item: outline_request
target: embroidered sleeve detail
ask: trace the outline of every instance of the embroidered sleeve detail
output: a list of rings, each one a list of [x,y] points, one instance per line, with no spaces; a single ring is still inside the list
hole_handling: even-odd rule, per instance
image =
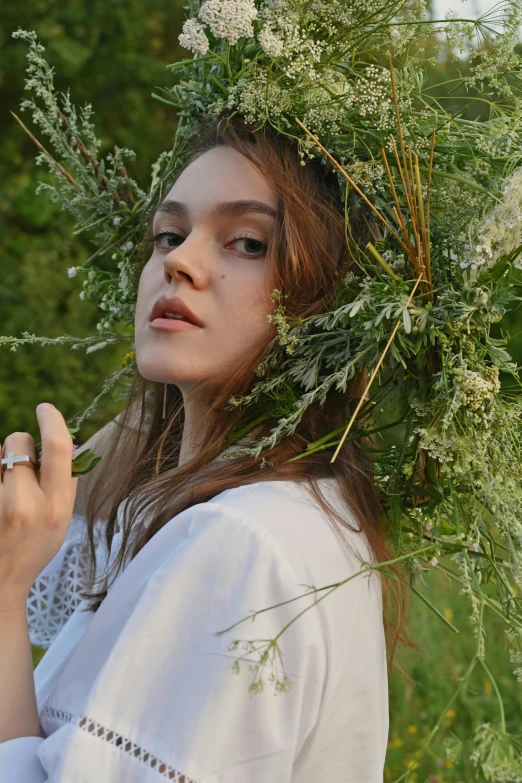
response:
[[[194,779],[184,775],[136,744],[131,740],[85,716],[76,716],[66,711],[47,706],[42,709],[40,718],[49,718],[61,722],[70,723],[119,749],[122,752],[132,756],[152,769],[160,776],[175,783],[198,783]]]
[[[85,526],[85,517],[73,515],[69,530],[60,550],[32,585],[26,605],[26,610],[31,644],[44,649],[48,649],[55,637],[82,601],[80,593],[84,588],[88,573],[87,544],[84,540]],[[101,558],[103,558],[101,536],[98,532],[98,537],[95,541]]]

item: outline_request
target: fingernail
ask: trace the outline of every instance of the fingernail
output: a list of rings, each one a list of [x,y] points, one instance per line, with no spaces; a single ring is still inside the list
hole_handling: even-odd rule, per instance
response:
[[[37,406],[37,410],[46,410],[51,408],[54,407],[51,403],[43,402],[45,403],[41,403]]]

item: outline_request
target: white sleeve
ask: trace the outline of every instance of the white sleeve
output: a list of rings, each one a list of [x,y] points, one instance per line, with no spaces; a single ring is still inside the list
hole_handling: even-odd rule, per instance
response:
[[[69,665],[61,690],[69,694],[92,669],[93,685],[88,687],[84,715],[61,709],[58,695],[42,711],[54,725],[52,733],[35,748],[46,777],[26,776],[23,783],[72,783],[152,783],[164,778],[185,783],[269,783],[290,780],[293,762],[317,722],[326,673],[326,655],[315,606],[310,608],[280,636],[261,673],[266,687],[254,696],[248,692],[256,674],[251,669],[264,649],[300,611],[314,602],[311,597],[283,604],[305,592],[276,542],[260,525],[241,512],[214,504],[202,504],[190,518],[186,535],[170,540],[167,524],[134,559],[111,590],[87,630],[73,668]],[[227,648],[233,639],[253,640],[259,654]],[[282,663],[293,688],[276,694],[275,680],[283,678]],[[221,635],[217,634],[253,612],[277,605]],[[237,674],[232,670],[235,658],[244,656]]]
[[[44,740],[39,737],[24,737],[18,739],[14,739],[0,744],[0,781],[12,783],[46,783],[48,778],[37,756],[37,748]]]
[[[40,574],[31,587],[26,606],[26,611],[31,644],[39,648],[47,649],[81,602],[80,591],[84,588],[87,575],[88,555],[86,533],[86,521],[84,516],[73,514],[66,536],[59,551]],[[102,550],[107,552],[98,529],[95,534],[96,551],[102,556]]]

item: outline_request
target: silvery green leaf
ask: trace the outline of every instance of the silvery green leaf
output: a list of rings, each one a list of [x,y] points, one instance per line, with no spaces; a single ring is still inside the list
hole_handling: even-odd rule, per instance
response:
[[[405,332],[408,334],[411,332],[411,320],[409,312],[407,307],[405,305],[402,309],[402,315]]]

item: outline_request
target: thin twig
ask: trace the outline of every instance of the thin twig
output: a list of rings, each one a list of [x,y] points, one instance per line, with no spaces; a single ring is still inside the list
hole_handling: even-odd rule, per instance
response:
[[[330,462],[334,462],[352,426],[369,390],[378,371],[390,346],[401,323],[401,319],[399,319],[377,364],[372,373],[370,378],[348,425],[338,446]],[[405,306],[408,307],[420,282],[421,282],[424,272],[421,273],[416,281]]]
[[[397,169],[398,169],[405,196],[407,203],[408,209],[411,215],[412,209],[411,200],[410,195],[404,173],[403,167],[401,164],[400,158],[395,139],[392,135],[390,138],[393,150],[396,160]]]
[[[431,287],[430,258],[430,251],[426,227],[423,201],[422,194],[422,188],[417,154],[415,153],[414,157],[415,161],[415,179],[416,183],[418,204],[421,232],[424,261],[426,271],[427,287]]]
[[[419,249],[419,257],[420,255],[420,250],[421,246],[420,241],[420,236],[421,232],[419,226],[419,217],[417,209],[417,200],[415,197],[416,194],[414,169],[412,157],[412,149],[409,143],[408,148],[409,174],[411,175],[412,197],[412,206],[413,204],[412,218],[417,240],[417,245]]]
[[[406,180],[406,185],[405,189],[408,201],[409,202],[413,202],[413,193],[408,176],[405,147],[404,143],[399,109],[394,76],[394,72],[391,53],[388,51],[388,58],[391,80],[393,98],[396,116],[398,133],[403,160],[404,169],[404,173]]]
[[[433,167],[436,130],[437,129],[433,128],[432,135],[429,164],[428,174],[427,197],[427,226],[428,238],[430,231],[430,214],[431,192],[431,187]]]
[[[14,112],[10,111],[12,115],[17,121],[23,129],[47,158],[53,162],[70,184],[72,184],[80,190],[84,190],[83,189],[60,163],[53,158],[51,154],[47,151],[39,141],[29,130]]]
[[[336,160],[326,149],[317,138],[301,121],[299,118],[295,117],[296,122],[323,152],[356,191],[363,199],[396,239],[407,253],[408,249],[400,237],[384,217],[377,209]]]
[[[414,252],[402,213],[400,203],[397,194],[390,168],[385,149],[383,147],[381,150],[392,192],[395,203],[393,210],[396,218],[400,226],[408,246],[410,258],[415,269],[414,256]]]

